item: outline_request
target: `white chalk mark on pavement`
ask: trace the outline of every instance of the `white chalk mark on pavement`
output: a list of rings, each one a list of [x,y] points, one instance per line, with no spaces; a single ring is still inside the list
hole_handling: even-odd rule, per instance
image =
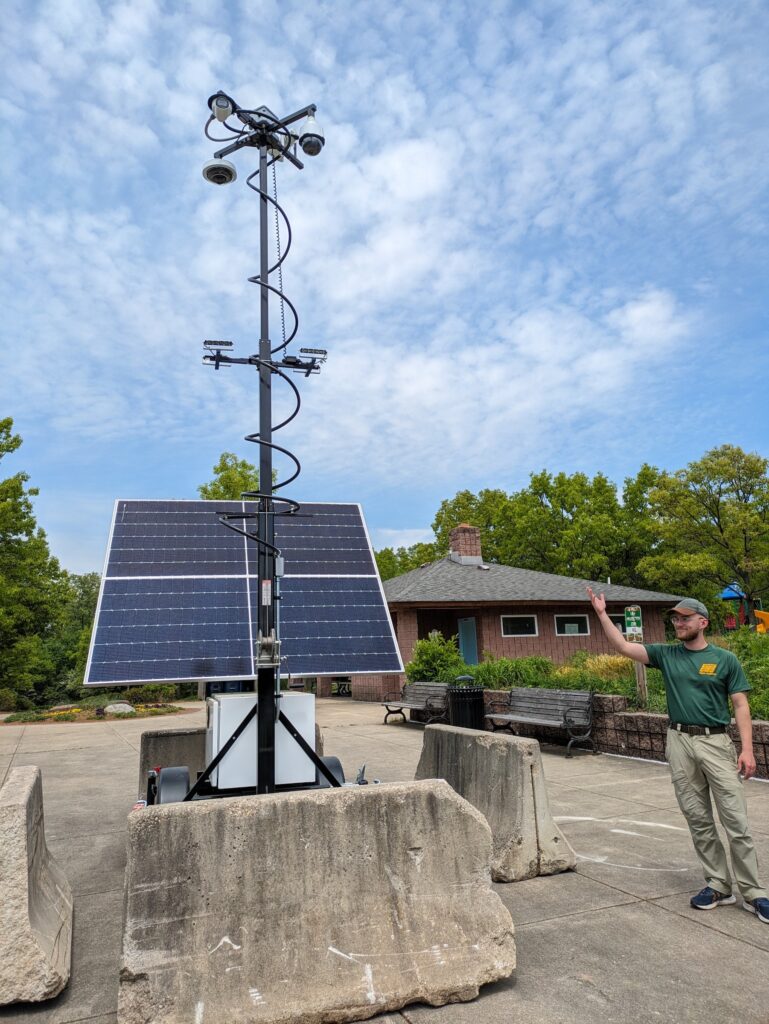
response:
[[[686,867],[677,868],[668,866],[656,867],[651,867],[636,865],[623,864],[609,861],[606,856],[594,856],[584,855],[576,852],[576,856],[578,860],[586,861],[624,869],[657,872],[684,872],[689,869]]]
[[[204,1003],[200,1001],[196,1003],[195,1010],[195,1024],[203,1024],[204,1007]]]
[[[654,836],[648,836],[638,832],[621,829],[610,829],[609,831],[615,834],[625,835],[630,836],[649,839],[653,841],[664,842],[664,839]]]

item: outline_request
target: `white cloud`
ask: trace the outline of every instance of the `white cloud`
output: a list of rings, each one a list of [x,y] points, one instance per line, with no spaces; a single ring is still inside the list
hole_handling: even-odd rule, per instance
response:
[[[285,266],[285,289],[302,314],[301,343],[331,349],[322,377],[301,383],[306,408],[289,433],[314,479],[348,480],[351,492],[383,479],[391,507],[400,502],[403,487],[451,490],[456,481],[512,480],[550,456],[585,460],[594,449],[596,415],[613,431],[633,416],[643,422],[656,395],[675,384],[677,367],[712,344],[712,313],[765,259],[769,139],[761,85],[769,69],[760,9],[674,1],[663,10],[608,3],[489,3],[480,15],[472,4],[190,4],[72,1],[10,6],[5,18],[3,114],[9,139],[3,158],[8,193],[0,217],[5,344],[0,392],[4,408],[68,444],[104,445],[106,459],[128,439],[194,446],[213,436],[230,449],[255,423],[253,379],[236,369],[213,374],[198,365],[203,337],[233,337],[242,352],[256,349],[259,293],[245,279],[258,271],[258,200],[243,184],[255,161],[250,149],[234,155],[239,182],[214,192],[199,171],[216,146],[202,138],[207,96],[221,86],[243,101],[286,112],[316,101],[327,147],[300,173],[285,163],[278,168],[280,197],[294,226],[294,249]]]

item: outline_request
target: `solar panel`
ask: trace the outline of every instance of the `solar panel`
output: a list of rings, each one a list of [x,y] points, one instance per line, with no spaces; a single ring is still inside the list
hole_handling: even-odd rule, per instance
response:
[[[255,678],[254,647],[258,609],[257,544],[222,526],[216,513],[257,511],[254,502],[120,500],[116,502],[84,685],[248,679]],[[401,672],[403,668],[360,506],[355,504],[307,503],[294,516],[275,516],[275,541],[286,561],[278,612],[282,645],[281,675],[337,675]]]

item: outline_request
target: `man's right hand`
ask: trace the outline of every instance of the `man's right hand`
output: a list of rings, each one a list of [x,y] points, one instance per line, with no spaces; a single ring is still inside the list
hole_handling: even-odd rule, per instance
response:
[[[599,616],[606,611],[606,600],[604,594],[597,595],[589,585],[586,590],[594,610]]]

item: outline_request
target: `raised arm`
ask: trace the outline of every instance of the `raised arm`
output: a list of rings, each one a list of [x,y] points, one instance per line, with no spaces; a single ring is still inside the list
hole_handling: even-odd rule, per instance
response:
[[[606,611],[606,602],[604,594],[596,595],[591,587],[587,587],[587,594],[609,642],[617,653],[645,665],[649,665],[649,657],[643,644],[630,642],[625,639],[620,631],[612,622]]]

